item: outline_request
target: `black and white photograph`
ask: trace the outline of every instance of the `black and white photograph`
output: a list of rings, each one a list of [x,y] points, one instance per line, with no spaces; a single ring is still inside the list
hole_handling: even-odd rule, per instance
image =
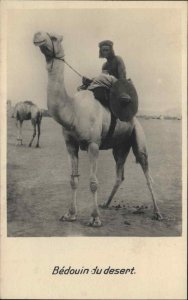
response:
[[[40,243],[42,237],[52,247],[56,240],[66,243],[80,244],[81,250],[83,237],[93,246],[95,238],[101,246],[106,244],[106,250],[113,256],[122,251],[131,240],[142,241],[134,245],[142,251],[146,241],[160,244],[157,255],[161,254],[162,240],[172,241],[182,240],[185,235],[186,209],[186,126],[187,110],[186,87],[186,1],[132,1],[71,1],[3,1],[2,65],[4,84],[1,90],[3,98],[1,113],[4,113],[3,151],[5,159],[1,165],[3,170],[5,187],[2,198],[4,232],[8,243],[18,243],[33,240]],[[87,292],[74,295],[74,290],[61,296],[48,294],[50,298],[102,299],[165,299],[185,299],[185,289],[175,279],[176,285],[171,289],[164,286],[162,291],[151,290],[143,293],[139,298],[136,292],[126,294],[124,287],[112,292],[111,296],[97,290],[96,297]],[[65,269],[74,270],[74,257],[70,263],[59,261],[50,266],[52,275],[66,274]],[[78,273],[86,277],[93,265],[92,274],[100,274],[100,261],[87,268],[88,258],[86,263],[81,260]],[[105,274],[123,274],[119,265],[110,273],[112,266],[106,261],[101,270]],[[133,258],[130,266],[125,273],[136,274]],[[112,251],[110,240],[117,251]],[[4,293],[15,297],[20,294]],[[163,252],[168,254],[169,245]],[[165,272],[170,273],[170,265]],[[41,298],[47,297],[45,291]]]

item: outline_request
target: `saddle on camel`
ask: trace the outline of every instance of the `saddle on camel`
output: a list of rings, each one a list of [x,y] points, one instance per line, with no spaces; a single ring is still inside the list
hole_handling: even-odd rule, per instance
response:
[[[115,55],[113,48],[113,41],[106,40],[99,43],[99,58],[106,58],[107,61],[103,64],[102,69],[102,73],[97,77],[91,80],[85,77],[83,77],[82,81],[83,85],[78,90],[86,89],[91,90],[94,94],[95,98],[104,106],[110,109],[112,115],[112,119],[116,119],[118,118],[122,121],[130,121],[137,112],[138,108],[138,96],[135,88],[131,80],[132,79],[126,79],[126,71],[124,63],[121,57]]]

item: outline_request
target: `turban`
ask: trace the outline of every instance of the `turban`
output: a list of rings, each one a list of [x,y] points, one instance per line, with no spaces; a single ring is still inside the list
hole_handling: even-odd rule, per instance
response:
[[[105,40],[99,43],[99,47],[106,46],[111,46],[112,47],[113,46],[113,42],[109,40]]]

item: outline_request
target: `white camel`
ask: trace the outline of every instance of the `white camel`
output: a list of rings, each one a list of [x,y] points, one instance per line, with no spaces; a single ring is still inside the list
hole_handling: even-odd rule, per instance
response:
[[[154,196],[148,164],[148,158],[143,129],[135,116],[130,122],[123,122],[118,120],[113,134],[106,144],[105,139],[108,133],[111,122],[111,115],[110,111],[98,102],[91,91],[85,90],[77,92],[72,98],[68,96],[65,88],[64,79],[64,53],[62,45],[63,37],[55,34],[51,34],[43,32],[37,32],[34,36],[33,41],[34,45],[38,46],[46,58],[46,62],[48,74],[47,97],[47,105],[50,113],[53,117],[62,127],[66,145],[71,164],[71,170],[70,183],[72,190],[72,196],[69,205],[68,212],[63,215],[60,220],[65,221],[74,221],[77,217],[77,191],[79,179],[78,166],[78,153],[80,148],[87,150],[90,163],[90,188],[93,198],[93,207],[89,224],[91,226],[101,226],[100,216],[97,199],[97,189],[98,185],[97,174],[97,163],[100,149],[112,149],[114,158],[116,163],[116,181],[108,200],[101,206],[108,207],[124,178],[124,165],[129,152],[132,147],[136,159],[140,164],[143,170],[150,191],[154,206],[154,217],[157,219],[162,219]]]
[[[17,145],[21,144],[20,145],[24,144],[22,142],[23,139],[22,134],[22,129],[23,121],[27,120],[31,120],[31,121],[33,128],[33,135],[29,143],[29,147],[33,146],[32,145],[32,143],[36,135],[37,129],[38,131],[38,133],[36,147],[39,147],[40,129],[42,117],[42,112],[37,106],[37,105],[30,101],[25,101],[23,102],[18,102],[15,106],[12,117],[16,118],[16,125],[18,129],[17,144]]]

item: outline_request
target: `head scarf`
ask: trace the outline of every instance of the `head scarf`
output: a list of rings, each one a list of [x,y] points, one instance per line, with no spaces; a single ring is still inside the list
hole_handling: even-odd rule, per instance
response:
[[[101,41],[99,44],[99,47],[106,46],[111,46],[112,47],[113,46],[113,42],[109,40],[103,40],[105,41]]]
[[[113,56],[114,54],[113,46],[113,42],[109,40],[103,40],[105,41],[101,41],[99,44],[99,57],[103,57],[101,50],[102,46],[109,46],[111,50],[110,56]]]

